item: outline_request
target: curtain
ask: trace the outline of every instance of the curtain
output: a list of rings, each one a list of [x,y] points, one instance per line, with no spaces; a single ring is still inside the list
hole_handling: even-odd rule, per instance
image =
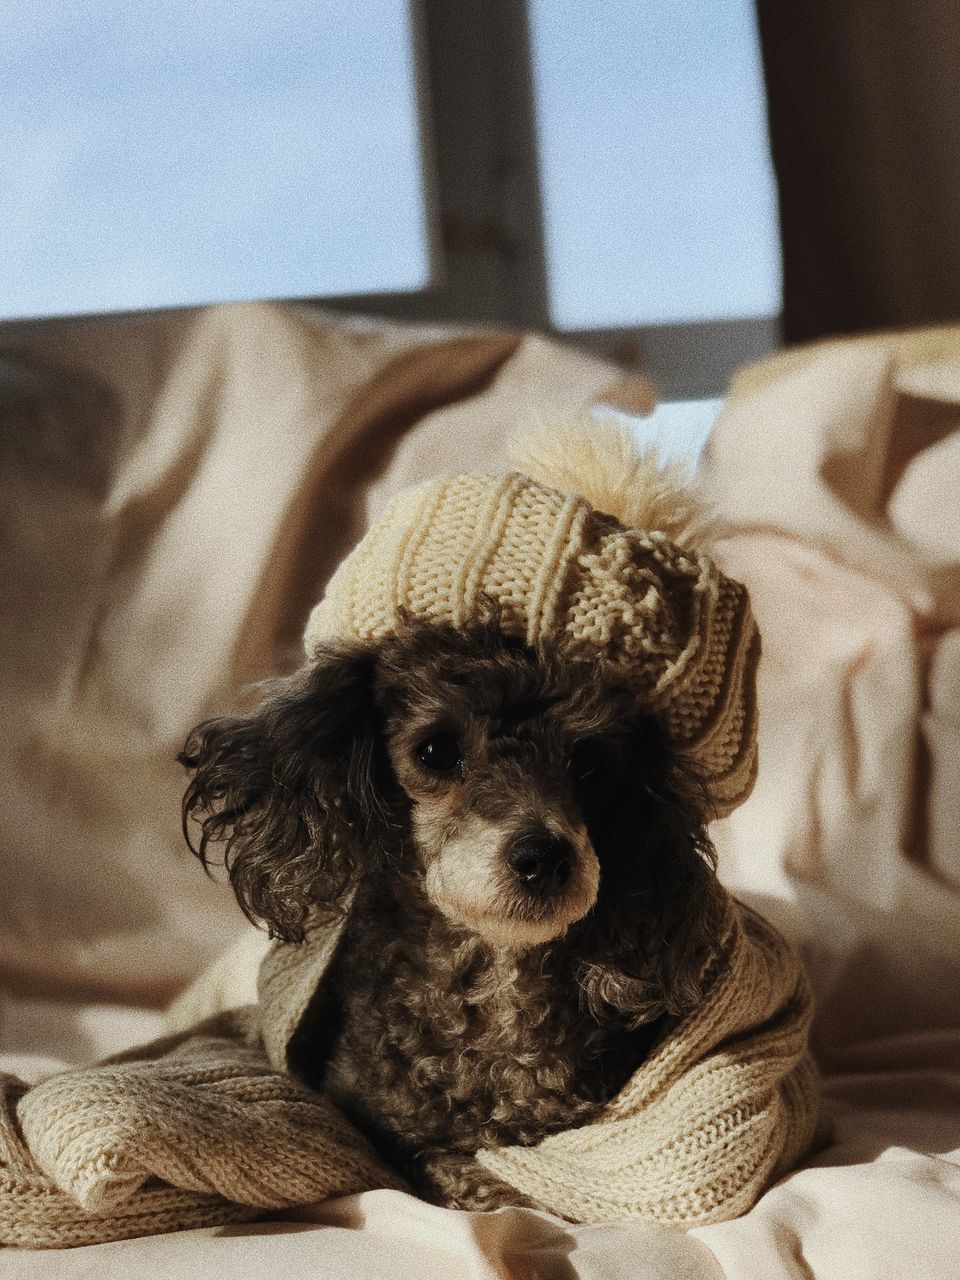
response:
[[[915,326],[960,318],[960,3],[956,0],[778,0],[757,0],[774,163],[779,187],[784,279],[783,339],[788,342],[880,328]]]

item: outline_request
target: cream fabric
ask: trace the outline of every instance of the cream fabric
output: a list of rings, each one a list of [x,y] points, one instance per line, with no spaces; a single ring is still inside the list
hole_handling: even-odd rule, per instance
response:
[[[742,1222],[696,1232],[716,1254],[728,1279],[801,1274],[825,1277],[953,1276],[960,1228],[960,666],[960,328],[821,345],[747,372],[721,417],[710,444],[707,480],[729,523],[729,537],[716,550],[722,564],[748,584],[765,644],[759,674],[761,767],[751,800],[715,830],[725,879],[775,919],[801,947],[819,1000],[813,1038],[837,1126],[832,1147],[767,1195]]]
[[[12,1076],[0,1078],[0,1244],[28,1247],[72,1246],[249,1219],[268,1209],[318,1201],[373,1187],[402,1186],[327,1101],[270,1066],[261,1047],[256,1011],[251,1007],[220,1016],[185,1036],[159,1042],[128,1059],[54,1076],[30,1090]]]
[[[91,1272],[101,1280],[262,1280],[265,1275],[310,1280],[519,1280],[605,1280],[621,1276],[633,1280],[717,1280],[717,1266],[708,1248],[676,1229],[635,1224],[572,1228],[545,1216],[515,1209],[479,1216],[440,1209],[396,1191],[377,1191],[284,1213],[282,1221],[214,1227],[77,1248],[36,1251],[0,1250],[1,1280],[90,1280]]]
[[[478,1216],[435,1209],[397,1191],[375,1191],[280,1215],[280,1221],[190,1231],[69,1250],[0,1251],[1,1280],[139,1279],[215,1275],[226,1280],[261,1280],[265,1274],[337,1276],[339,1280],[530,1280],[719,1280],[903,1280],[904,1275],[954,1280],[960,1225],[960,874],[957,870],[960,776],[960,618],[956,442],[960,436],[960,331],[941,329],[798,352],[740,378],[714,438],[711,473],[734,528],[717,554],[749,586],[762,631],[759,783],[748,803],[714,829],[724,874],[801,946],[819,1001],[813,1032],[835,1123],[831,1145],[767,1191],[743,1217],[682,1232],[635,1223],[587,1229],[521,1210]],[[493,441],[509,408],[541,375],[554,394],[549,413],[576,399],[582,375],[537,341],[522,344],[492,379],[460,400],[417,417],[359,507],[375,516],[395,491],[436,470],[480,469],[502,460]],[[63,990],[57,1002],[0,991],[0,1068],[26,1077],[156,1035],[154,1017],[132,1008],[124,1019]],[[69,865],[24,907],[27,863],[5,849],[3,919],[31,920],[26,961],[34,975],[43,927],[71,927]],[[200,927],[178,896],[169,937],[174,948]],[[47,460],[29,490],[31,501],[60,482]],[[63,974],[75,981],[77,941],[68,933]],[[4,519],[26,481],[4,489]],[[199,351],[187,341],[169,344],[166,357]],[[126,958],[135,953],[143,933],[131,922]],[[115,360],[121,385],[140,366]],[[179,959],[165,952],[155,958],[165,975]],[[889,536],[850,557],[878,528]],[[29,697],[5,730],[18,733]],[[266,350],[264,333],[245,358],[256,359]],[[89,917],[86,946],[99,936],[95,916]],[[195,989],[192,1020],[209,994]],[[247,991],[255,980],[255,960],[247,956]],[[118,896],[121,915],[132,891],[126,882]],[[240,369],[224,364],[220,377],[228,382]],[[30,791],[17,824],[37,800]],[[196,888],[189,868],[180,891]],[[118,965],[111,980],[124,990]]]
[[[724,871],[733,886],[786,903],[776,917],[801,936],[820,994],[819,1048],[827,1062],[847,1043],[926,1028],[960,1027],[960,851],[957,798],[960,787],[960,330],[937,332],[939,359],[932,365],[912,363],[916,342],[907,338],[901,364],[896,340],[839,344],[809,353],[807,361],[728,405],[711,442],[708,481],[730,525],[730,537],[717,550],[726,568],[747,580],[765,642],[759,677],[761,770],[757,788],[749,803],[717,830]],[[757,856],[760,835],[771,839],[775,856]],[[951,364],[943,352],[951,338],[958,358]]]
[[[194,723],[230,705],[239,686],[297,663],[304,621],[330,572],[364,530],[370,485],[383,495],[444,465],[501,466],[503,432],[534,403],[558,417],[576,414],[621,380],[613,368],[538,338],[507,334],[460,333],[337,319],[296,307],[240,305],[174,313],[60,322],[33,329],[0,352],[0,712],[0,981],[19,990],[147,1002],[169,997],[229,942],[240,920],[231,895],[200,874],[179,833],[179,803],[185,778],[174,757]]]
[[[328,929],[312,933],[304,944],[277,944],[261,969],[260,1005],[222,1014],[193,1030],[96,1067],[57,1075],[31,1089],[11,1075],[0,1084],[0,1244],[41,1247],[83,1244],[251,1218],[259,1211],[303,1204],[374,1188],[402,1186],[326,1099],[298,1084],[286,1070],[287,1047],[333,952],[337,936]],[[728,901],[724,937],[701,1005],[662,1041],[594,1124],[548,1137],[536,1147],[483,1151],[481,1162],[541,1207],[573,1222],[594,1224],[632,1219],[691,1227],[743,1213],[771,1179],[791,1169],[822,1131],[819,1084],[806,1047],[812,1005],[808,985],[793,953],[766,921]]]

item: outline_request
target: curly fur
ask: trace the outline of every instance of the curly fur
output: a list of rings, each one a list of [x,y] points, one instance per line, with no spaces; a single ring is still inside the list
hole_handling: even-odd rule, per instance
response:
[[[297,940],[310,913],[348,912],[339,952],[296,1037],[290,1058],[297,1073],[334,1097],[349,1116],[424,1192],[445,1203],[483,1208],[517,1199],[473,1161],[472,1153],[485,1146],[527,1143],[590,1118],[624,1084],[663,1029],[697,1003],[719,925],[719,898],[704,821],[706,797],[641,699],[607,672],[504,637],[493,621],[464,631],[412,623],[376,645],[331,647],[304,671],[269,688],[264,703],[249,715],[210,721],[193,731],[181,759],[193,773],[184,801],[184,826],[201,823],[195,851],[205,862],[218,841],[242,908],[281,938]],[[549,831],[572,851],[570,882],[552,894],[531,895],[508,866],[509,854],[530,830]],[[440,730],[456,735],[464,759],[453,773],[437,777],[418,763],[417,744]],[[447,894],[436,868],[450,865],[470,901]],[[470,836],[488,832],[485,851],[471,850]]]
[[[294,676],[260,685],[265,700],[255,715],[215,718],[193,729],[178,760],[194,773],[183,800],[183,830],[188,843],[206,867],[211,844],[224,843],[223,859],[240,906],[251,921],[267,923],[272,937],[301,942],[308,911],[335,914],[365,863],[397,846],[401,820],[388,806],[391,798],[370,689],[374,658],[366,649],[345,647]],[[194,846],[189,821],[202,815],[199,842]]]

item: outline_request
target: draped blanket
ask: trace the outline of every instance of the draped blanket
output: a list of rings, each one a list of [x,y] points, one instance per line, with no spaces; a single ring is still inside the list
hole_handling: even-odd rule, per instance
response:
[[[186,1032],[92,1067],[67,1071],[29,1088],[12,1076],[0,1076],[0,1243],[37,1247],[76,1245],[255,1218],[269,1211],[375,1188],[404,1186],[326,1098],[302,1085],[285,1068],[287,1045],[334,952],[335,933],[316,930],[300,945],[276,944],[261,968],[260,1004],[219,1015]],[[819,1085],[806,1048],[812,1000],[796,955],[767,921],[730,899],[723,940],[701,1005],[661,1041],[596,1122],[551,1136],[532,1148],[511,1147],[478,1153],[483,1164],[543,1208],[573,1222],[596,1223],[627,1218],[690,1226],[732,1218],[749,1208],[766,1185],[796,1163],[822,1132]]]

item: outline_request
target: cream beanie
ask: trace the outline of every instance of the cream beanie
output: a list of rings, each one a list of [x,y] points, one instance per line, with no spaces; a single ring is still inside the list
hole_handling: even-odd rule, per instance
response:
[[[675,470],[659,468],[653,455],[638,456],[628,432],[615,424],[591,420],[584,424],[538,432],[516,446],[518,470],[503,474],[440,476],[396,494],[383,516],[335,572],[306,626],[305,649],[311,658],[324,643],[347,638],[375,640],[396,631],[404,614],[461,627],[482,616],[485,599],[498,604],[502,630],[531,644],[552,643],[573,657],[608,664],[637,684],[683,755],[694,764],[713,802],[715,817],[727,814],[751,792],[757,766],[755,677],[760,643],[745,587],[725,576],[697,544],[706,540],[705,518]]]

